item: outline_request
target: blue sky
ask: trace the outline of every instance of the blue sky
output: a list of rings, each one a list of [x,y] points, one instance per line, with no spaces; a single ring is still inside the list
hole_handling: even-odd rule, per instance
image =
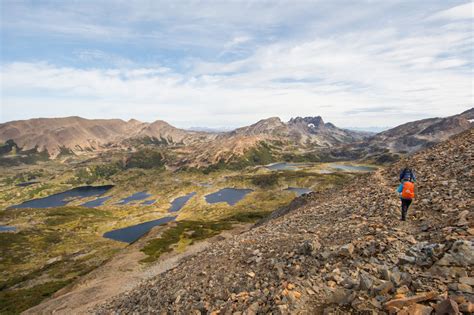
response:
[[[134,118],[145,121],[163,119],[177,126],[234,127],[249,124],[266,117],[278,116],[285,120],[295,116],[321,116],[341,127],[394,126],[407,121],[429,117],[456,114],[473,106],[473,57],[474,53],[473,16],[473,3],[465,1],[164,1],[5,1],[1,2],[1,101],[0,122],[37,117],[53,117],[77,115],[89,118]]]

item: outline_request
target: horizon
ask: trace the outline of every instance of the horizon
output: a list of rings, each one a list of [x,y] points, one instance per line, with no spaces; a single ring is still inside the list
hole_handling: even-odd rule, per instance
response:
[[[474,43],[472,28],[474,3],[463,1],[435,1],[416,3],[405,1],[393,1],[380,3],[358,2],[241,3],[187,2],[119,2],[104,0],[99,2],[63,3],[48,1],[2,1],[1,6],[1,94],[0,123],[40,117],[79,116],[91,119],[106,117],[152,121],[154,116],[177,127],[236,128],[254,123],[262,118],[277,116],[286,121],[295,116],[322,116],[324,120],[343,128],[393,127],[410,121],[459,114],[473,106],[472,78]]]

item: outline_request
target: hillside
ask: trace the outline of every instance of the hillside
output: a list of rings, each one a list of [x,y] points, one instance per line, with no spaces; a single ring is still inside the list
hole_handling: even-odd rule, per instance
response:
[[[212,313],[229,314],[235,312],[250,314],[271,312],[285,314],[301,311],[317,313],[336,311],[347,313],[359,311],[376,312],[403,311],[399,314],[430,314],[434,307],[441,313],[454,314],[458,308],[464,312],[473,312],[474,260],[472,197],[472,158],[474,151],[474,130],[472,128],[448,140],[368,176],[361,177],[342,189],[306,196],[302,206],[289,213],[232,238],[212,245],[207,251],[184,259],[178,266],[145,282],[135,289],[96,309],[96,313]],[[398,181],[398,170],[408,164],[415,169],[418,177],[416,201],[410,210],[408,222],[399,222],[399,201],[394,192]]]
[[[363,140],[350,143],[341,143],[340,145],[323,150],[328,159],[357,160],[363,160],[374,163],[388,163],[396,161],[406,154],[410,154],[429,147],[446,140],[450,137],[472,127],[474,120],[474,107],[462,113],[447,117],[439,118],[432,118],[414,121],[409,122],[382,132],[370,136],[366,136]]]
[[[67,117],[63,118],[42,118],[8,122],[0,125],[0,141],[5,142],[11,139],[23,150],[28,150],[37,147],[39,151],[47,150],[52,157],[57,156],[64,147],[77,153],[87,151],[100,151],[111,145],[120,147],[126,140],[141,139],[146,137],[169,143],[191,143],[196,140],[208,137],[208,134],[178,129],[163,121],[156,121],[152,123],[145,123],[135,120],[124,121],[119,119],[86,119],[79,117]]]

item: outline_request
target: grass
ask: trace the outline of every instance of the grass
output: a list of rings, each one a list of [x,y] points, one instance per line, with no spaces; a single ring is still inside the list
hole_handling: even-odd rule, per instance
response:
[[[53,281],[37,285],[27,289],[9,290],[0,291],[0,314],[18,314],[38,304],[43,300],[51,295],[71,282],[71,280],[64,280],[62,281]]]
[[[147,263],[155,261],[163,254],[173,250],[173,245],[176,245],[178,251],[183,251],[185,246],[193,244],[196,241],[202,240],[220,234],[222,231],[231,229],[235,223],[247,223],[254,222],[264,217],[270,213],[268,212],[254,212],[250,213],[237,213],[217,221],[209,221],[211,222],[185,220],[176,222],[176,226],[167,228],[159,238],[149,241],[142,250],[148,257],[142,260],[141,262]]]

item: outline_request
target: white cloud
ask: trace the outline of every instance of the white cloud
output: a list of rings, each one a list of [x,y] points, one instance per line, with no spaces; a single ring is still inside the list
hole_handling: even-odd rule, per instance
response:
[[[460,5],[438,12],[430,17],[431,20],[442,19],[450,19],[454,20],[465,19],[474,19],[474,2],[471,1],[464,4]]]
[[[279,116],[285,119],[299,115],[321,115],[327,120],[342,126],[393,125],[428,116],[441,116],[454,114],[472,106],[473,100],[472,82],[473,48],[472,24],[465,21],[463,13],[467,4],[449,9],[439,5],[427,12],[411,9],[396,16],[394,3],[360,8],[350,5],[346,8],[327,9],[328,3],[321,5],[321,12],[311,9],[311,3],[298,2],[294,5],[259,3],[201,4],[185,5],[180,2],[128,6],[128,2],[119,4],[128,10],[118,10],[112,6],[109,12],[84,7],[77,10],[65,10],[63,15],[51,9],[21,14],[27,18],[16,20],[8,19],[3,26],[32,32],[33,25],[62,36],[93,37],[100,40],[132,42],[134,46],[148,45],[139,52],[143,54],[179,47],[177,54],[183,53],[186,57],[165,56],[153,65],[101,49],[89,47],[90,41],[74,53],[78,60],[93,63],[87,66],[65,65],[51,61],[11,61],[2,63],[2,112],[1,121],[39,116],[78,115],[89,117],[115,117],[147,120],[164,119],[183,127],[199,125],[222,126],[223,122],[235,126],[251,123],[264,117]],[[391,12],[394,16],[379,24],[371,25],[381,12]],[[146,32],[136,24],[158,21],[161,28],[154,27]],[[350,19],[335,19],[336,12],[354,12]],[[188,46],[208,52],[201,56]],[[113,16],[119,23],[109,23],[108,16]],[[434,21],[446,18],[447,24]],[[179,58],[167,63],[166,58]]]

